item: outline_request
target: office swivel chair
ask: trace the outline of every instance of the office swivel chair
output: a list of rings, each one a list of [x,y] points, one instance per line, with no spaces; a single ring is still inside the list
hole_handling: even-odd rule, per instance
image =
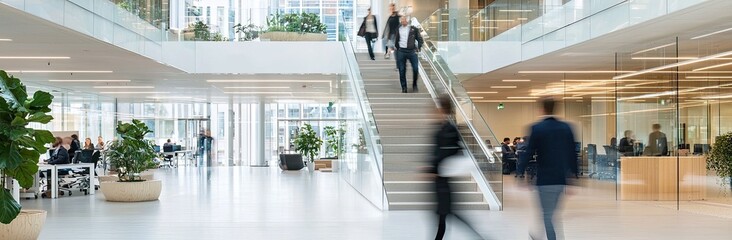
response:
[[[598,161],[598,179],[602,179],[604,177],[610,179],[616,179],[617,174],[616,173],[616,168],[618,161],[619,154],[619,150],[607,145],[603,145],[606,153],[606,157],[604,161]]]
[[[593,165],[592,166],[591,172],[589,175],[590,178],[594,177],[593,176],[598,174],[597,152],[597,149],[596,144],[588,144],[587,147],[587,155],[588,163]]]
[[[160,167],[173,167],[172,162],[174,155],[172,154],[174,151],[174,146],[172,145],[164,145],[163,148],[163,155],[164,153],[163,160],[163,165]]]

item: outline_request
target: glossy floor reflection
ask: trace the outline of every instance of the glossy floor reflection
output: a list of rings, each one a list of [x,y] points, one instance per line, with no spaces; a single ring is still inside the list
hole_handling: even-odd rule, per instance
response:
[[[75,195],[58,199],[23,200],[24,207],[49,210],[48,218],[40,239],[304,239],[433,239],[435,221],[431,211],[406,211],[380,212],[334,173],[283,172],[275,168],[226,167],[213,168],[159,169],[155,176],[164,180],[164,191],[159,201],[139,203],[112,203],[104,201],[102,195],[91,196]],[[657,206],[652,203],[632,202],[618,202],[614,200],[614,186],[605,182],[586,182],[585,187],[569,200],[563,217],[566,239],[729,239],[732,234],[732,220],[680,211]],[[538,229],[533,222],[534,198],[530,191],[517,188],[512,177],[506,177],[506,199],[508,203],[504,212],[472,211],[464,213],[485,237],[491,239],[527,239],[529,229]],[[459,226],[449,228],[445,239],[472,239],[470,234],[466,233]]]

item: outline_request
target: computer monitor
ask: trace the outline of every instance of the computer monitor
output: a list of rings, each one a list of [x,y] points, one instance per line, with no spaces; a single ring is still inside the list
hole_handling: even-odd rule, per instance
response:
[[[688,144],[679,144],[678,147],[679,150],[684,149],[690,149],[690,145]]]
[[[174,145],[173,147],[173,151],[181,151],[182,148],[181,145]]]
[[[709,144],[694,144],[694,154],[698,155],[702,155],[708,153],[709,151]]]
[[[160,152],[161,149],[159,145],[154,145],[153,148],[154,148],[154,152]]]

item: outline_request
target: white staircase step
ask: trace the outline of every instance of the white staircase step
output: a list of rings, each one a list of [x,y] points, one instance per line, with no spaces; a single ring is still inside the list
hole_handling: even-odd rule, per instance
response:
[[[431,192],[387,192],[387,196],[390,202],[429,202],[436,201],[435,196],[435,192]],[[452,199],[453,202],[483,202],[484,198],[481,192],[453,192]]]
[[[435,202],[394,202],[396,203],[389,202],[389,210],[399,211],[400,210],[433,210],[437,207]],[[454,210],[490,210],[488,203],[484,202],[454,202],[452,206]]]
[[[387,188],[387,192],[417,192],[434,191],[434,182],[430,181],[384,181],[384,184]],[[451,191],[464,192],[478,191],[477,184],[472,181],[450,181]]]

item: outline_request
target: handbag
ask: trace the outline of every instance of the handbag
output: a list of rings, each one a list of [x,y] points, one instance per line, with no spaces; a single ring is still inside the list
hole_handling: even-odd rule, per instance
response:
[[[362,24],[357,34],[358,36],[363,37],[366,35],[366,28],[365,24]]]
[[[444,159],[438,168],[439,176],[444,177],[466,177],[471,175],[471,171],[475,168],[471,158],[461,153],[455,154]]]

